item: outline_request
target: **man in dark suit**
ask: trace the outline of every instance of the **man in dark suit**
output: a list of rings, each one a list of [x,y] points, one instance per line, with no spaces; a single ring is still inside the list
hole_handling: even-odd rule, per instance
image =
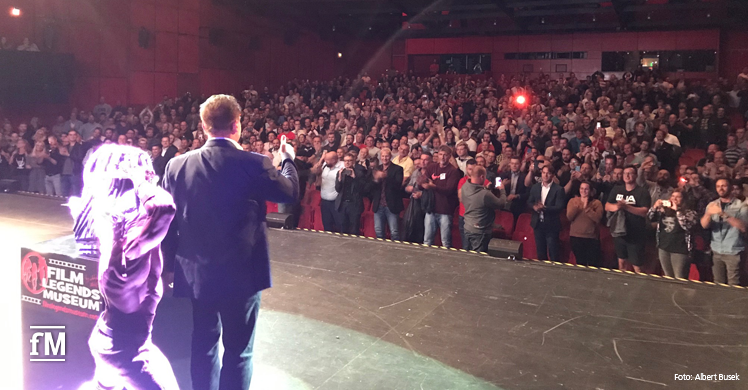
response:
[[[372,173],[373,182],[370,183],[370,192],[372,199],[372,210],[374,213],[375,230],[377,238],[385,238],[385,222],[389,227],[392,240],[400,241],[399,230],[399,215],[403,208],[403,194],[402,190],[404,173],[403,168],[391,162],[391,150],[385,148],[380,151],[381,166]]]
[[[247,390],[251,381],[254,332],[260,304],[260,292],[271,286],[269,255],[265,216],[266,210],[265,202],[292,203],[297,201],[299,190],[293,150],[286,142],[282,142],[280,171],[263,155],[243,151],[239,145],[241,108],[233,96],[213,95],[200,106],[200,115],[208,140],[202,148],[174,158],[167,164],[162,186],[174,197],[177,212],[169,232],[162,245],[166,271],[174,269],[174,295],[192,298],[193,326],[191,368],[193,390]],[[218,342],[222,337],[224,349],[222,368],[218,358]]]
[[[360,220],[363,209],[363,201],[362,196],[366,183],[366,171],[363,166],[356,164],[356,155],[353,153],[347,153],[343,158],[344,168],[339,170],[336,180],[335,189],[338,193],[335,203],[335,209],[342,215],[342,232],[350,234],[359,235]]]
[[[501,175],[503,184],[507,194],[507,202],[510,210],[514,216],[515,223],[521,213],[525,211],[527,207],[527,201],[529,194],[529,188],[525,186],[525,177],[527,173],[520,170],[521,163],[519,157],[514,157],[510,159],[509,168],[509,172],[505,172]]]
[[[161,155],[165,158],[167,162],[173,158],[179,150],[172,143],[168,135],[161,136],[161,142],[162,150]]]
[[[547,260],[549,256],[551,261],[560,261],[560,251],[559,234],[561,229],[560,214],[565,208],[564,190],[561,186],[553,181],[555,175],[555,171],[551,165],[546,165],[541,172],[541,182],[534,185],[530,191],[527,203],[533,209],[531,223],[534,233],[538,258],[540,260]]]
[[[168,162],[166,158],[162,156],[162,148],[160,144],[157,144],[151,147],[151,157],[154,170],[159,179],[159,183],[160,183],[165,174],[165,170],[167,162]]]

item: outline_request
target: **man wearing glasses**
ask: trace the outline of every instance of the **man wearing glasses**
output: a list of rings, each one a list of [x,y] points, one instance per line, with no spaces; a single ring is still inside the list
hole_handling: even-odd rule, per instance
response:
[[[359,235],[360,220],[363,209],[362,195],[364,192],[366,171],[362,165],[356,163],[356,155],[353,153],[346,153],[343,158],[344,167],[338,171],[338,173],[335,184],[335,188],[338,194],[335,203],[336,210],[342,215],[342,233]]]

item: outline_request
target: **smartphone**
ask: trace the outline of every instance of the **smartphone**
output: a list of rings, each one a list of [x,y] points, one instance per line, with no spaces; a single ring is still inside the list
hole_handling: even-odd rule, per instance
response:
[[[682,183],[685,183],[683,184],[687,183],[688,180],[684,177],[680,177],[679,181]]]
[[[575,169],[575,171],[579,172],[581,170],[581,166],[576,166]]]
[[[601,128],[601,123],[599,122],[597,122],[596,128]]]
[[[499,177],[498,176],[495,180],[495,186],[498,187],[501,185],[502,181],[503,180]]]
[[[666,207],[672,207],[672,205],[670,201],[668,200],[663,200],[662,203],[663,206]]]

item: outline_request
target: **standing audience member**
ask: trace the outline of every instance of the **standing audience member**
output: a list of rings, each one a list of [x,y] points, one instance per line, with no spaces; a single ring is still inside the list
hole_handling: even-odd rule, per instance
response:
[[[506,190],[507,196],[507,207],[513,214],[515,222],[521,213],[525,212],[527,208],[527,198],[529,195],[529,189],[525,185],[525,178],[528,173],[520,170],[521,166],[520,158],[516,157],[510,158],[509,171],[502,174],[502,182]]]
[[[46,176],[45,171],[44,164],[49,155],[46,150],[44,142],[40,140],[35,142],[35,144],[31,154],[31,158],[27,160],[30,167],[29,178],[29,185],[28,190],[29,192],[42,194],[46,193],[46,187],[45,180]]]
[[[451,247],[451,229],[453,216],[458,204],[457,189],[461,174],[459,170],[450,163],[450,158],[452,154],[451,148],[445,145],[440,148],[438,155],[438,162],[431,164],[426,168],[424,173],[426,182],[422,185],[423,189],[433,191],[434,195],[434,211],[426,213],[424,224],[425,224],[424,244],[429,245],[433,245],[434,237],[436,233],[437,225],[440,230],[442,246],[449,248]]]
[[[324,154],[324,163],[313,170],[313,173],[320,175],[321,179],[320,193],[321,197],[321,213],[324,231],[341,232],[342,228],[342,216],[337,210],[335,206],[335,202],[338,196],[335,185],[339,171],[344,167],[343,162],[338,160],[337,152],[331,151]]]
[[[739,285],[745,247],[745,241],[746,227],[748,223],[748,205],[732,196],[730,179],[721,178],[716,181],[716,188],[719,198],[708,205],[705,213],[701,219],[701,226],[711,231],[712,269],[715,283]]]
[[[391,156],[391,150],[387,148],[380,149],[381,164],[372,173],[372,182],[370,191],[372,199],[372,210],[374,214],[375,229],[377,238],[385,238],[385,224],[389,227],[391,239],[398,241],[400,240],[399,229],[399,215],[403,208],[403,194],[402,190],[403,184],[403,167],[392,163]]]
[[[635,272],[642,273],[641,268],[645,263],[646,221],[645,217],[651,204],[651,196],[645,188],[636,184],[637,172],[635,166],[627,166],[623,172],[623,178],[624,184],[614,187],[608,197],[604,210],[614,213],[618,212],[618,218],[625,218],[625,236],[614,237],[616,254],[619,261],[619,269],[624,270],[627,262],[633,266]]]
[[[487,187],[486,172],[484,167],[474,165],[470,170],[470,181],[464,184],[460,190],[461,201],[464,205],[464,227],[466,240],[462,242],[464,249],[482,252],[486,252],[491,239],[496,210],[503,208],[506,202],[506,197],[503,182],[494,189],[500,193],[500,197],[495,196]]]
[[[338,194],[335,203],[336,210],[341,214],[342,220],[342,233],[360,235],[360,221],[363,210],[363,194],[365,190],[366,180],[366,172],[361,165],[356,164],[356,155],[352,153],[347,153],[343,158],[344,167],[338,171],[335,187]]]
[[[697,213],[693,210],[685,209],[681,190],[677,189],[672,192],[669,200],[658,199],[649,210],[647,215],[650,221],[657,223],[657,246],[660,263],[666,276],[684,279],[688,279],[690,268],[689,254],[693,249],[691,232],[698,220]]]
[[[532,208],[531,226],[534,230],[537,254],[539,260],[547,260],[550,255],[550,260],[556,262],[560,261],[560,249],[559,234],[561,230],[560,212],[564,210],[565,202],[564,189],[558,184],[553,181],[555,174],[554,167],[547,165],[542,168],[541,175],[541,182],[535,184],[530,190],[527,205]]]
[[[57,138],[53,136],[48,137],[49,147],[42,157],[41,165],[44,167],[45,175],[45,184],[46,194],[49,195],[63,196],[61,180],[62,167],[64,163],[64,158],[60,152]]]
[[[593,197],[591,185],[589,181],[583,181],[579,187],[579,196],[575,197],[568,202],[567,209],[567,217],[570,222],[570,240],[571,248],[575,256],[577,264],[600,267],[602,265],[600,261],[602,257],[601,248],[599,237],[599,227],[603,214],[604,209],[601,202]]]

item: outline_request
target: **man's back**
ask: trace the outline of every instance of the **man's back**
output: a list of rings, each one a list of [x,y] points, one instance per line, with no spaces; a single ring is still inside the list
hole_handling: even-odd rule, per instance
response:
[[[170,232],[163,244],[166,264],[176,261],[183,272],[175,271],[175,294],[197,298],[211,299],[226,294],[251,294],[271,286],[265,217],[267,200],[280,203],[294,203],[298,195],[298,178],[293,164],[285,163],[282,169],[292,171],[291,180],[281,176],[265,156],[240,150],[227,139],[210,139],[204,147],[173,159],[168,163],[163,181],[164,188],[173,195],[177,210]]]

